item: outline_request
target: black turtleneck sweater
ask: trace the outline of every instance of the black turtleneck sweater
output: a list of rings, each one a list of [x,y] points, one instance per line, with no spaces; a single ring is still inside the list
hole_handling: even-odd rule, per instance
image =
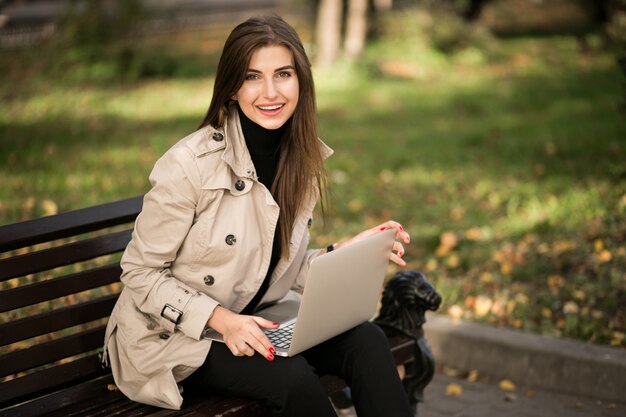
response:
[[[257,124],[248,118],[239,107],[240,122],[248,150],[249,150],[259,180],[269,191],[275,178],[280,152],[280,144],[284,133],[286,129],[287,123],[277,130],[268,130]],[[262,284],[255,296],[246,307],[242,310],[242,314],[251,314],[267,291],[269,286],[272,274],[281,256],[280,231],[278,224],[275,231],[269,268]]]

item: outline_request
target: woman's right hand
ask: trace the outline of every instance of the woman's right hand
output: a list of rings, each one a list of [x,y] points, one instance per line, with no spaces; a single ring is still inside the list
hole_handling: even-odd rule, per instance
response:
[[[272,322],[261,317],[244,315],[237,314],[221,306],[215,308],[213,315],[208,320],[207,325],[222,334],[225,343],[234,356],[253,356],[256,351],[270,361],[274,360],[275,349],[261,328],[274,329],[279,328],[279,323]]]

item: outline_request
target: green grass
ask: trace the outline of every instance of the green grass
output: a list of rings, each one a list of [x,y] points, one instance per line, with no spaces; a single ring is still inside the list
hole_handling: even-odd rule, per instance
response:
[[[496,42],[486,50],[469,48],[450,57],[418,46],[410,49],[384,42],[371,45],[363,61],[354,67],[343,64],[316,73],[321,137],[337,152],[327,163],[333,180],[332,204],[325,228],[319,219],[313,229],[313,241],[322,245],[392,218],[402,222],[413,236],[405,256],[410,268],[422,269],[444,297],[442,311],[458,317],[554,335],[625,347],[626,311],[626,118],[616,109],[624,95],[623,78],[609,52],[580,53],[573,38],[519,38]],[[158,155],[197,126],[210,101],[217,34],[195,31],[189,38],[143,40],[137,66],[159,56],[174,66],[149,78],[118,77],[111,62],[88,64],[61,56],[68,68],[43,65],[31,51],[0,52],[0,62],[8,62],[11,82],[0,85],[0,225],[143,193],[148,189],[147,176]],[[180,49],[192,41],[206,47]]]

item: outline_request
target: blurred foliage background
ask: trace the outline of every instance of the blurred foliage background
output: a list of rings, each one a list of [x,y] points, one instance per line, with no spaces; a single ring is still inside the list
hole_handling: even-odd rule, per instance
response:
[[[145,193],[149,186],[147,177],[156,159],[179,139],[196,129],[209,103],[214,71],[224,40],[234,25],[251,14],[278,11],[298,29],[315,64],[321,137],[337,152],[327,163],[333,180],[331,210],[325,223],[319,218],[312,230],[314,242],[321,246],[391,218],[400,221],[413,235],[405,256],[410,268],[423,270],[445,298],[441,312],[460,318],[626,348],[626,57],[626,1],[570,0],[390,0],[354,1],[306,0],[250,2],[197,1],[204,9],[162,8],[166,1],[54,1],[60,11],[39,26],[39,32],[29,32],[13,23],[10,10],[37,6],[38,1],[8,1],[0,11],[0,122],[0,225]],[[330,59],[319,61],[332,30]],[[348,46],[350,36],[363,37],[361,49]]]

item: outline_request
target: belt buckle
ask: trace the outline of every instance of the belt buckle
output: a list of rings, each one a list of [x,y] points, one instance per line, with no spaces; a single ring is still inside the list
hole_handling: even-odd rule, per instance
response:
[[[183,311],[180,310],[176,308],[169,304],[166,304],[161,312],[161,316],[176,325],[178,325],[180,321],[183,314]]]

